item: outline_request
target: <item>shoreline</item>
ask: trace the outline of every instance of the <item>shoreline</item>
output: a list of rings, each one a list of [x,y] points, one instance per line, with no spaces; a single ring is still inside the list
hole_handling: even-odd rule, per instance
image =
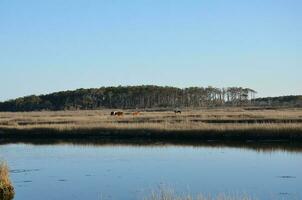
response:
[[[278,141],[287,141],[302,142],[302,130],[298,129],[276,129],[262,128],[252,129],[206,130],[168,130],[146,129],[137,128],[135,129],[101,128],[98,127],[94,128],[80,128],[64,129],[62,130],[54,128],[32,128],[28,129],[12,128],[0,128],[0,138],[13,139],[86,139],[90,140],[107,139],[134,139],[149,140],[151,139],[168,141],[171,140],[193,140],[200,141],[213,140],[226,141],[230,140],[237,141],[261,140]]]

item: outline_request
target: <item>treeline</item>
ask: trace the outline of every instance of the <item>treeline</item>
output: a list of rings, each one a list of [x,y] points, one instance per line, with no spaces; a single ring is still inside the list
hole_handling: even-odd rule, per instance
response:
[[[104,87],[96,89],[80,89],[73,91],[67,91],[37,96],[34,95],[15,99],[0,103],[0,111],[28,111],[51,110],[70,110],[91,109],[110,108],[131,109],[138,108],[142,109],[147,108],[166,108],[201,107],[211,107],[228,105],[229,106],[247,105],[252,103],[256,93],[253,89],[237,87],[222,88],[206,87],[208,88],[198,87],[193,87],[181,89],[174,87],[166,87],[154,86],[150,86],[134,86]]]
[[[258,106],[277,107],[275,106],[288,107],[302,107],[302,96],[300,95],[295,95],[297,96],[292,95],[290,96],[270,97],[264,98],[258,98],[253,100],[253,105]]]

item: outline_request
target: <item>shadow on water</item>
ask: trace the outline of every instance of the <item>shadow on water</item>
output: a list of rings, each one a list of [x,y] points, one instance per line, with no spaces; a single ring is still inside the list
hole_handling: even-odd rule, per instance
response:
[[[167,146],[180,146],[197,147],[220,148],[233,148],[248,149],[261,152],[271,152],[276,151],[293,152],[302,153],[302,142],[299,141],[297,142],[282,140],[252,140],[242,141],[214,140],[203,140],[199,141],[193,140],[179,140],[175,139],[173,140],[169,139],[169,140],[162,139],[158,140],[154,139],[123,139],[111,138],[105,137],[107,138],[100,138],[92,139],[94,138],[82,139],[65,139],[64,140],[56,139],[0,139],[0,144],[12,144],[21,143],[35,145],[56,145],[63,144],[76,145],[99,146],[143,146],[152,146],[156,147]]]

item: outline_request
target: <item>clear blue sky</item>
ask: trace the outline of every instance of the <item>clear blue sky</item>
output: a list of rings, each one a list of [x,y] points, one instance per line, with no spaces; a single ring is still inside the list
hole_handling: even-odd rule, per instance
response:
[[[0,0],[0,101],[31,94],[42,94],[61,90],[107,86],[153,84],[183,87],[192,86],[240,86],[253,88],[259,92],[258,96],[274,96],[292,94],[302,94],[302,0],[155,0],[4,0]]]

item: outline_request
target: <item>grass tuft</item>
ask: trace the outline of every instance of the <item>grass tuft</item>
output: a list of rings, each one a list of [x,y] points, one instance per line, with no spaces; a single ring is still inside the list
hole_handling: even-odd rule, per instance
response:
[[[13,199],[15,192],[14,193],[14,188],[9,178],[9,169],[6,163],[5,162],[1,162],[0,165],[0,199],[3,200],[9,200]]]

